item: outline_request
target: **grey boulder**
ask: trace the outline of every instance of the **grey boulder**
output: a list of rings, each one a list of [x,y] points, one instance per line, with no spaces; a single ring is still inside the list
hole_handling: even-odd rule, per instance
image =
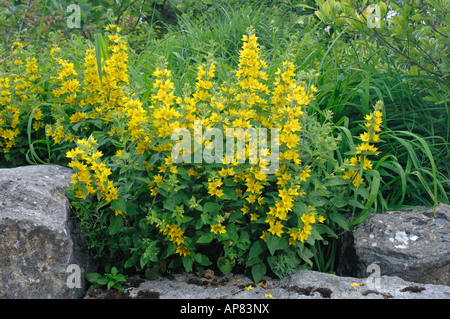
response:
[[[0,298],[80,298],[85,294],[86,288],[84,277],[86,273],[95,270],[95,265],[90,258],[88,252],[80,246],[80,236],[73,231],[77,223],[71,218],[69,202],[65,195],[65,190],[70,188],[72,170],[61,166],[40,165],[20,167],[11,169],[0,169]]]
[[[342,240],[339,265],[337,271],[338,275],[347,275],[362,278],[368,276],[368,266],[377,265],[382,275],[397,276],[405,280],[420,283],[450,285],[450,205],[437,205],[435,213],[433,209],[396,211],[377,214],[345,235]]]

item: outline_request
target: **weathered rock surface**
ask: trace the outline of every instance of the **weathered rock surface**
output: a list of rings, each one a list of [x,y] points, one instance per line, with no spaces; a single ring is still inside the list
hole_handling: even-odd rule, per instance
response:
[[[377,214],[366,221],[344,237],[341,249],[339,266],[336,272],[340,275],[347,275],[362,278],[368,276],[367,267],[372,264],[378,265],[382,275],[397,276],[412,282],[450,285],[450,205],[438,205],[434,214],[433,209],[409,211],[395,211]]]
[[[246,276],[229,274],[224,276],[209,278],[203,278],[191,273],[176,274],[168,278],[161,278],[154,280],[140,280],[136,278],[130,278],[130,285],[123,292],[113,291],[108,291],[98,288],[88,290],[85,299],[100,298],[169,299],[273,299],[392,299],[450,299],[450,287],[442,285],[420,284],[405,281],[398,277],[380,276],[378,286],[371,286],[366,279],[347,277],[340,277],[335,275],[305,270],[301,270],[288,277],[280,280],[265,277],[261,285],[255,284]],[[370,278],[369,283],[376,283]],[[251,284],[252,288],[248,288]]]
[[[10,169],[0,169],[0,298],[78,298],[83,296],[86,290],[84,276],[87,272],[91,272],[95,269],[85,249],[81,249],[79,245],[79,236],[72,231],[75,221],[70,218],[70,207],[65,192],[70,186],[72,170],[64,167],[44,165],[40,166],[29,166]],[[79,265],[72,268],[68,268],[70,264]],[[78,281],[78,270],[80,270],[80,280]],[[72,284],[67,285],[68,279]],[[81,286],[77,288],[79,281]]]

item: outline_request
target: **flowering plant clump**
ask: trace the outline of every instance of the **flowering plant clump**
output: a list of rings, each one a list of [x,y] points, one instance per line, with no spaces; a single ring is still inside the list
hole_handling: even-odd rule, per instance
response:
[[[127,44],[119,34],[119,27],[110,25],[106,39],[97,34],[95,47],[85,50],[84,63],[77,65],[62,57],[62,50],[53,47],[50,55],[58,69],[41,84],[39,79],[44,77],[35,61],[28,60],[27,68],[32,76],[22,85],[30,91],[14,92],[16,101],[24,94],[33,94],[44,101],[20,113],[10,106],[11,76],[1,76],[0,122],[3,153],[7,154],[13,146],[19,123],[28,115],[35,131],[45,128],[46,140],[68,160],[68,166],[73,168],[72,188],[67,193],[81,221],[81,229],[90,245],[104,262],[145,272],[149,276],[168,271],[202,271],[207,267],[216,267],[224,273],[232,271],[246,271],[258,282],[266,273],[283,277],[302,267],[312,268],[319,261],[322,247],[338,236],[338,228],[348,229],[348,224],[341,211],[352,209],[368,212],[371,195],[377,191],[372,182],[378,177],[368,156],[376,155],[377,149],[369,143],[378,142],[382,118],[381,102],[376,105],[374,112],[366,117],[366,132],[360,135],[362,143],[348,154],[355,155],[341,164],[336,155],[341,139],[331,122],[332,112],[325,111],[325,122],[319,123],[310,106],[317,88],[310,82],[314,75],[302,79],[297,76],[294,63],[288,58],[279,65],[269,66],[263,59],[256,35],[251,29],[242,39],[238,69],[223,82],[216,78],[217,64],[211,55],[198,65],[195,83],[183,87],[180,94],[176,94],[172,74],[163,60],[154,68],[152,87],[142,96],[132,93],[129,85]],[[178,132],[184,133],[187,141],[183,148],[177,148],[180,142]],[[227,157],[223,153],[223,144],[227,145]]]
[[[6,160],[13,161],[17,158],[17,154],[10,155],[10,151],[17,146],[22,146],[23,141],[20,133],[23,129],[24,124],[21,120],[21,115],[27,110],[29,103],[29,99],[33,100],[37,93],[43,91],[43,87],[35,85],[40,81],[39,68],[37,65],[37,59],[34,57],[30,57],[24,49],[24,45],[20,42],[14,42],[8,61],[2,60],[6,67],[14,70],[8,74],[2,72],[0,76],[0,153],[3,153]],[[36,132],[43,127],[42,116],[41,110],[37,110],[34,114],[34,123],[32,129]],[[22,152],[24,150],[19,148]]]

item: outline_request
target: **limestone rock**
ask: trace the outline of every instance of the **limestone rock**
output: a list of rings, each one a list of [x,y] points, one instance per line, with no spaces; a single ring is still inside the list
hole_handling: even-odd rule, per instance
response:
[[[364,278],[342,277],[335,275],[306,270],[301,270],[288,277],[281,279],[264,277],[262,283],[255,283],[246,276],[229,274],[207,279],[192,273],[185,273],[175,274],[169,277],[163,277],[153,280],[137,281],[135,277],[131,279],[139,284],[123,285],[127,288],[122,292],[97,288],[88,290],[85,299],[200,299],[256,299],[260,301],[272,299],[450,299],[450,287],[442,285],[420,284],[405,281],[399,277],[381,276],[377,283],[370,278]]]
[[[20,167],[11,169],[0,169],[0,298],[80,298],[85,294],[86,288],[84,277],[87,272],[91,272],[96,268],[88,254],[79,244],[79,235],[74,233],[73,229],[77,223],[70,216],[70,207],[64,191],[70,188],[71,175],[74,173],[71,169],[58,166],[40,165]]]
[[[435,215],[432,209],[420,211],[395,211],[377,214],[366,221],[344,237],[341,247],[340,260],[337,273],[341,275],[348,275],[362,278],[368,276],[367,267],[372,264],[378,265],[382,275],[397,276],[411,282],[450,285],[450,205],[437,205]]]

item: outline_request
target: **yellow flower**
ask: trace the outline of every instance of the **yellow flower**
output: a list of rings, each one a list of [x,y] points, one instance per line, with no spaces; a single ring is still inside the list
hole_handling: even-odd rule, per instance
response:
[[[356,148],[356,153],[361,154],[359,153],[367,152],[371,152],[376,153],[376,152],[378,149],[372,145],[371,145],[368,143],[363,143],[357,147]]]
[[[250,181],[248,178],[246,185],[248,188],[247,190],[252,193],[260,194],[261,193],[261,189],[265,188],[264,187],[261,183],[255,180],[250,179]]]
[[[93,156],[91,156],[93,160],[95,160],[101,157],[102,155],[103,157],[103,153],[100,151],[96,151],[96,152],[91,155]]]
[[[266,297],[273,299],[273,296],[270,294],[265,294]]]
[[[111,207],[111,208],[113,211],[115,215],[115,216],[120,215],[121,215],[121,217],[125,218],[125,216],[122,211],[115,209]]]
[[[191,255],[190,254],[190,252],[188,248],[182,244],[183,245],[178,245],[176,249],[176,253],[177,253],[181,256]]]
[[[302,222],[305,224],[315,223],[315,216],[312,214],[303,214],[301,217]]]
[[[305,181],[306,181],[306,178],[310,177],[310,174],[308,174],[312,171],[309,169],[305,169],[305,170],[301,172],[300,176],[300,180]]]
[[[215,234],[219,233],[220,234],[225,234],[226,232],[225,226],[224,226],[220,224],[215,224],[217,225],[211,225],[211,232]]]
[[[253,290],[253,289],[252,285],[250,285],[244,288],[248,291],[251,290]]]
[[[226,168],[222,168],[219,172],[219,175],[222,177],[226,177],[228,174],[228,170]]]
[[[258,195],[251,194],[253,195],[248,195],[250,196],[246,197],[247,202],[250,203],[254,203],[257,199],[256,195],[257,196]]]
[[[350,160],[350,165],[352,166],[356,166],[358,164],[358,160],[356,156],[354,158],[353,156]]]
[[[216,190],[215,195],[218,197],[222,197],[224,194],[223,190],[219,189],[221,190]]]
[[[365,170],[372,169],[373,166],[370,160],[368,160],[364,155],[364,164],[363,169]]]
[[[262,231],[262,235],[259,237],[265,241],[263,242],[266,242],[266,238],[268,234],[268,232],[266,231]]]
[[[364,142],[369,142],[370,140],[370,134],[369,132],[365,132],[361,134],[360,135],[360,139]]]
[[[155,183],[160,184],[158,183],[163,183],[163,179],[162,175],[158,174],[159,175],[155,175],[153,178]]]
[[[281,221],[278,221],[272,225],[271,226],[268,230],[272,235],[275,235],[281,238],[281,234],[285,232],[282,230],[283,226],[281,223]]]

